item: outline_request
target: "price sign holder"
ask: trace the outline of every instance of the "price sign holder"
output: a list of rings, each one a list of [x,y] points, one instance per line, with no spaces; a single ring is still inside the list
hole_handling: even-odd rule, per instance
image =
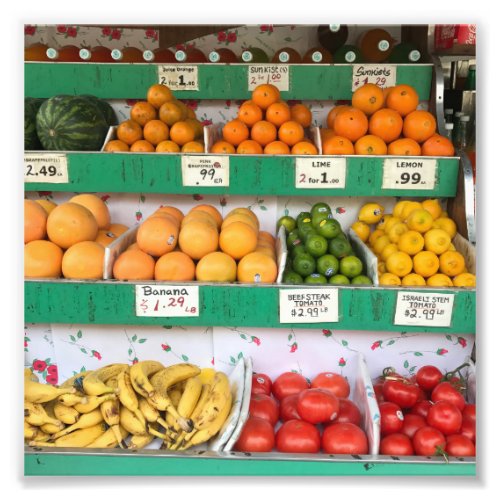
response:
[[[383,169],[382,189],[403,189],[430,190],[434,189],[436,181],[437,163],[437,159],[414,158],[409,157],[405,158],[384,158]]]
[[[338,289],[334,287],[328,288],[315,288],[293,289],[279,289],[279,319],[280,323],[327,323],[339,321],[338,304]]]
[[[298,189],[344,189],[346,181],[346,158],[332,157],[322,157],[318,158],[304,157],[298,157],[295,161],[295,187]]]
[[[62,183],[68,183],[68,160],[66,154],[40,153],[28,153],[24,155],[24,165],[25,169],[24,178],[24,182]]]
[[[396,85],[396,74],[397,68],[395,65],[379,64],[360,64],[356,65],[353,65],[352,88],[353,92],[362,86],[367,83],[372,83],[382,88],[391,87]]]
[[[158,65],[158,82],[169,87],[171,90],[180,91],[184,90],[191,91],[199,91],[198,66],[182,64],[180,65]]]
[[[394,325],[435,327],[450,327],[451,323],[454,301],[454,295],[422,292],[413,292],[398,292],[397,297],[396,308],[394,320]]]
[[[199,317],[199,286],[167,285],[145,284],[135,286],[135,308],[137,317]]]
[[[265,84],[273,84],[281,91],[289,91],[289,79],[290,69],[288,65],[284,64],[260,64],[258,65],[248,65],[248,90],[253,91],[258,85]]]
[[[182,173],[182,180],[183,186],[198,187],[229,187],[229,157],[220,156],[188,155],[182,155],[181,163]]]

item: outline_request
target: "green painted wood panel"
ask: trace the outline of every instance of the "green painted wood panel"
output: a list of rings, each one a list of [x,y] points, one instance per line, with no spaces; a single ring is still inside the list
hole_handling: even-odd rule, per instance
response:
[[[181,160],[182,154],[170,154],[100,153],[75,153],[68,153],[68,183],[25,182],[25,191],[76,191],[198,194],[270,195],[285,196],[377,196],[452,197],[456,195],[459,162],[459,158],[437,158],[436,186],[431,190],[399,189],[382,189],[383,163],[386,157],[354,156],[347,157],[346,186],[342,189],[296,189],[295,184],[295,156],[241,155],[230,155],[230,179],[228,187],[184,187],[182,183]]]
[[[26,280],[25,285],[25,321],[31,323],[62,323],[152,325],[246,326],[276,328],[303,328],[314,329],[333,328],[341,330],[401,331],[475,334],[475,314],[476,296],[475,291],[455,288],[443,289],[420,288],[411,290],[416,293],[421,292],[451,293],[455,296],[451,327],[398,326],[393,324],[398,289],[381,287],[339,287],[339,322],[305,323],[293,323],[281,324],[279,320],[279,290],[298,288],[293,286],[279,285],[221,285],[199,284],[199,303],[200,313],[198,317],[136,317],[135,312],[135,284],[112,281],[106,282],[76,282],[68,280],[52,281],[42,281]]]
[[[25,96],[34,97],[50,97],[57,94],[91,94],[107,99],[145,98],[149,86],[158,82],[158,65],[144,63],[116,63],[108,64],[76,63],[28,62],[24,64],[25,72]],[[284,99],[303,99],[338,100],[351,99],[352,65],[290,65],[289,90],[281,92]],[[246,64],[198,64],[199,91],[176,91],[175,96],[181,99],[247,99],[250,95],[248,88],[248,72]],[[428,64],[397,65],[396,83],[406,83],[415,87],[421,100],[428,100],[430,95],[433,65]]]

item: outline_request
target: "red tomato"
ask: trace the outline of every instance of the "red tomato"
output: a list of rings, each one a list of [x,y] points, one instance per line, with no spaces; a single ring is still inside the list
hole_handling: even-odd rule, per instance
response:
[[[474,404],[466,404],[463,410],[462,409],[462,414],[463,420],[469,420],[475,423],[476,421],[476,405]]]
[[[463,395],[449,382],[445,381],[440,383],[436,386],[432,392],[431,396],[431,400],[435,402],[443,400],[451,403],[455,405],[461,412],[465,406],[465,399]]]
[[[351,423],[360,427],[361,423],[361,414],[359,409],[357,405],[352,401],[348,399],[343,398],[339,398],[339,412],[337,417],[333,423]]]
[[[252,379],[251,394],[265,394],[270,395],[271,393],[272,382],[269,376],[265,374],[261,373],[254,373]]]
[[[377,402],[377,403],[381,403],[385,401],[382,390],[383,388],[384,381],[383,380],[379,380],[374,384],[373,385],[374,390]]]
[[[436,367],[432,365],[425,365],[418,370],[416,374],[416,382],[423,390],[428,391],[432,391],[437,384],[443,380],[443,375],[441,371]]]
[[[333,423],[324,430],[321,440],[321,445],[324,452],[331,454],[368,454],[368,440],[365,432],[359,427],[351,423]]]
[[[409,413],[412,414],[419,415],[426,419],[429,409],[432,405],[433,403],[429,400],[425,400],[421,401],[417,401],[417,403],[411,408]]]
[[[446,440],[446,446],[445,451],[451,456],[459,457],[472,456],[476,456],[476,450],[475,445],[470,439],[465,436],[461,434],[456,434],[452,435],[449,435]]]
[[[426,419],[419,415],[409,413],[405,415],[404,420],[403,426],[401,432],[410,438],[412,438],[418,429],[427,425]]]
[[[329,422],[335,420],[339,411],[339,400],[332,392],[322,389],[306,389],[299,393],[297,403],[297,411],[302,419],[313,424],[317,424],[325,422]]]
[[[388,402],[379,403],[381,430],[381,434],[385,435],[397,432],[401,432],[404,422],[404,416],[402,412],[400,407],[394,403]]]
[[[347,398],[350,393],[350,386],[346,378],[339,374],[331,372],[322,372],[317,375],[313,380],[311,384],[311,388],[319,388],[331,391],[339,398]]]
[[[397,380],[386,380],[382,388],[382,392],[385,400],[396,404],[402,408],[411,408],[417,402],[419,395],[419,389],[417,385],[408,380],[402,378]]]
[[[459,409],[453,404],[443,400],[436,402],[429,410],[427,417],[427,424],[438,429],[445,435],[455,434],[459,432],[462,425],[462,415]]]
[[[273,426],[276,424],[279,419],[279,405],[277,401],[272,397],[266,394],[253,394],[250,399],[249,414],[255,417],[262,418],[269,421]]]
[[[425,456],[434,456],[440,454],[444,451],[446,443],[446,439],[442,433],[437,429],[430,426],[424,426],[418,430],[413,437],[412,441],[416,455]]]
[[[280,421],[284,422],[295,419],[300,420],[301,418],[297,410],[297,403],[299,395],[298,393],[285,397],[281,400],[279,404],[280,416]]]
[[[319,430],[312,424],[301,420],[289,420],[282,425],[278,430],[276,434],[276,447],[280,452],[291,453],[318,453],[320,449],[321,441]]]
[[[475,443],[476,439],[476,423],[473,421],[469,419],[463,419],[462,426],[460,430],[460,434],[461,434],[468,438],[473,442]]]
[[[380,454],[385,455],[397,456],[406,455],[413,455],[414,451],[412,442],[408,435],[401,433],[393,433],[382,438],[380,445]]]
[[[285,372],[276,378],[272,385],[272,393],[279,402],[285,397],[292,394],[298,393],[305,389],[309,389],[309,384],[306,378],[299,374],[294,372]]]
[[[245,452],[268,452],[273,450],[275,442],[274,428],[268,421],[260,418],[250,416],[246,422],[238,439],[235,445],[235,450]]]

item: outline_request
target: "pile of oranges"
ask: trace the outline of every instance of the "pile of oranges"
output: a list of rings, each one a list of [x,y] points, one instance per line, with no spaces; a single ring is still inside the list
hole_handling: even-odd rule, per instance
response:
[[[269,233],[260,230],[259,221],[255,213],[246,207],[232,209],[224,219],[217,208],[208,204],[201,204],[194,207],[185,215],[178,208],[171,206],[162,206],[152,214],[139,226],[135,242],[118,256],[113,266],[114,279],[123,280],[192,281],[213,282],[275,283],[278,274],[275,249],[275,237]]]
[[[222,138],[214,143],[210,149],[210,153],[227,154],[281,154],[314,155],[318,154],[318,149],[306,135],[307,128],[311,125],[312,119],[311,111],[304,104],[295,104],[290,106],[280,98],[280,90],[272,84],[263,84],[258,86],[253,90],[251,98],[240,105],[237,117],[223,125],[222,132]]]
[[[103,279],[104,248],[129,228],[124,225],[111,222],[108,208],[102,199],[93,194],[82,193],[74,196],[68,201],[58,205],[48,200],[24,200],[24,277],[29,278],[58,278],[63,277],[69,279]]]
[[[396,203],[391,214],[384,214],[384,207],[376,203],[367,203],[360,209],[357,220],[351,227],[376,255],[378,259],[379,284],[383,285],[402,286],[475,287],[476,282],[475,275],[468,271],[464,257],[455,247],[452,242],[457,232],[456,224],[442,209],[437,199],[427,199],[422,202],[403,200]]]
[[[131,152],[192,153],[204,153],[203,132],[203,125],[197,118],[193,110],[174,97],[171,91],[166,85],[154,84],[148,89],[146,100],[136,102],[130,110],[130,118],[120,123],[117,128],[116,133],[117,138],[108,142],[104,147],[105,151]]]
[[[351,105],[340,105],[332,108],[327,117],[327,127],[320,130],[322,141],[322,150],[324,155],[385,155],[408,156],[454,156],[454,146],[449,139],[436,133],[436,120],[433,114],[424,110],[418,110],[419,100],[417,91],[410,85],[401,84],[383,90],[375,84],[367,83],[353,93]]]

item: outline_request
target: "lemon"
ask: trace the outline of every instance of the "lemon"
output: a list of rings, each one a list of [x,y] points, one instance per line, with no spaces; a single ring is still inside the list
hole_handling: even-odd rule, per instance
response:
[[[404,208],[409,202],[409,200],[401,200],[396,203],[393,209],[393,213],[392,211],[393,216],[400,218],[402,217],[402,212]]]
[[[386,224],[389,221],[393,218],[393,215],[391,214],[385,214],[379,222],[376,227],[376,229],[380,229],[385,230]]]
[[[421,203],[419,202],[413,201],[409,201],[403,208],[401,215],[401,217],[405,222],[409,216],[414,210],[421,209],[422,207]]]
[[[442,209],[440,204],[438,200],[436,199],[427,199],[421,202],[423,208],[427,210],[431,215],[433,219],[434,220],[441,216],[442,212]]]
[[[432,228],[434,220],[430,212],[425,209],[416,209],[410,213],[406,222],[407,225],[410,230],[414,230],[420,233],[424,233]]]
[[[379,274],[380,275],[386,272],[387,270],[384,262],[378,262],[377,266],[377,270]]]
[[[397,243],[398,249],[403,252],[407,253],[408,255],[412,256],[416,254],[421,251],[424,247],[424,237],[420,233],[416,231],[411,230],[407,231],[401,235]]]
[[[457,232],[457,228],[456,224],[453,220],[448,217],[438,217],[434,222],[433,227],[435,228],[442,229],[447,232],[450,236],[450,238],[454,238]]]
[[[379,229],[375,229],[371,234],[368,239],[368,243],[372,248],[374,244],[377,239],[385,234],[383,230]]]
[[[453,277],[465,272],[465,260],[463,256],[459,252],[455,251],[446,251],[440,255],[439,260],[439,270],[444,274],[448,276]]]
[[[396,243],[398,242],[401,235],[408,231],[408,228],[406,224],[402,222],[397,222],[399,223],[394,224],[388,232],[387,234],[389,238],[392,243]]]
[[[437,273],[427,279],[426,284],[427,282],[427,286],[444,287],[448,287],[453,286],[453,283],[450,278],[444,274],[440,273]]]
[[[398,223],[402,223],[403,222],[401,218],[394,216],[392,216],[384,225],[384,229],[387,234],[393,226]]]
[[[438,255],[443,253],[449,249],[451,243],[451,239],[449,234],[445,230],[436,228],[428,231],[424,234],[424,245],[426,250],[433,252]]]
[[[366,243],[370,235],[370,226],[364,222],[359,221],[355,221],[351,226],[351,229],[355,232],[362,241]]]
[[[358,220],[365,223],[370,224],[375,224],[379,222],[382,218],[384,214],[384,207],[377,203],[368,203],[363,205],[360,210],[358,214]]]
[[[426,286],[426,282],[424,278],[419,274],[413,273],[411,273],[405,276],[404,276],[401,282],[403,286]]]
[[[389,272],[384,272],[379,278],[379,284],[381,285],[392,286],[396,286],[401,285],[401,279],[397,276],[396,275]]]
[[[411,257],[407,253],[400,251],[392,253],[385,262],[388,272],[394,274],[399,277],[403,277],[411,272],[413,267],[413,262]]]
[[[457,287],[475,287],[476,285],[476,278],[474,274],[465,272],[454,277],[452,281],[453,281],[453,285]]]
[[[385,246],[380,254],[380,258],[384,261],[386,261],[389,256],[393,253],[397,251],[398,251],[398,246],[394,243],[390,243]]]
[[[434,252],[427,251],[422,251],[413,256],[413,266],[414,272],[424,278],[427,278],[437,273],[439,269],[439,259]]]
[[[373,246],[373,250],[376,254],[380,255],[383,250],[387,245],[391,243],[388,236],[387,235],[383,235],[376,240]]]

